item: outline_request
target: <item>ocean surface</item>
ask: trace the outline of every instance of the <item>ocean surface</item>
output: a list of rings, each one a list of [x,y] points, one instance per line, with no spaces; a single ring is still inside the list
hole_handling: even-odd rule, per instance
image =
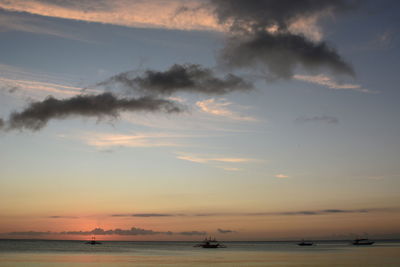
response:
[[[106,241],[99,245],[89,245],[82,241],[18,240],[0,240],[0,267],[23,267],[96,266],[107,267],[116,266],[120,267],[131,266],[240,266],[384,266],[400,266],[400,241],[377,241],[373,246],[353,246],[347,241],[322,241],[311,247],[298,247],[295,242],[223,242],[228,248],[208,249],[193,247],[196,242],[126,242]]]

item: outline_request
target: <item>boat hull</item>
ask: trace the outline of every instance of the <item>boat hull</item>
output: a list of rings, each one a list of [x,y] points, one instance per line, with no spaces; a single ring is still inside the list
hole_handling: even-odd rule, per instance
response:
[[[312,246],[315,244],[311,243],[299,243],[296,245],[301,246]]]
[[[365,246],[374,244],[376,242],[366,242],[364,243],[352,243],[353,245],[358,246]]]
[[[219,244],[215,245],[203,245],[200,247],[205,248],[219,248]]]

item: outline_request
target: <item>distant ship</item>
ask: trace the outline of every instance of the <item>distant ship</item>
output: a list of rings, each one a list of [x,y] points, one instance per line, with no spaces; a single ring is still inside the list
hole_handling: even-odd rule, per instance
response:
[[[226,248],[226,246],[222,244],[219,243],[215,238],[211,239],[211,236],[209,239],[205,238],[202,243],[197,244],[193,247],[211,248]]]
[[[93,245],[102,244],[101,242],[96,241],[94,236],[93,236],[91,241],[88,241],[84,244],[89,244]]]
[[[353,240],[352,244],[355,245],[359,246],[362,245],[371,245],[375,243],[375,242],[370,240],[366,238],[359,238],[354,240]]]
[[[315,243],[311,241],[307,241],[303,240],[300,242],[296,244],[299,246],[313,246],[314,244]]]

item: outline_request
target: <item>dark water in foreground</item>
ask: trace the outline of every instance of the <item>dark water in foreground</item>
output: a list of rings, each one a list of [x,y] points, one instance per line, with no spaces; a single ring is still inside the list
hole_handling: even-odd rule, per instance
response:
[[[371,246],[359,247],[351,245],[347,242],[319,242],[316,246],[308,247],[301,247],[292,242],[224,242],[227,248],[211,249],[195,248],[193,242],[119,242],[111,241],[105,242],[101,245],[88,245],[81,241],[52,241],[30,240],[0,240],[0,267],[23,267],[98,266],[105,267],[146,266],[400,266],[400,241],[396,242],[381,241]]]

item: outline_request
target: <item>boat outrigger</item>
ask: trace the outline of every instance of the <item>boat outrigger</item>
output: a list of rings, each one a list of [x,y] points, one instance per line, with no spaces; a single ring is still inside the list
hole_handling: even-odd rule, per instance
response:
[[[102,244],[101,242],[96,241],[94,236],[93,236],[91,241],[88,241],[84,244],[89,244],[93,245]]]
[[[299,246],[313,246],[314,244],[314,242],[310,241],[305,241],[304,239],[300,242],[296,244]]]
[[[226,246],[222,244],[221,244],[214,238],[209,237],[208,239],[206,238],[204,239],[202,243],[197,244],[193,247],[211,248],[226,248]]]
[[[355,245],[359,246],[362,245],[371,245],[375,243],[375,242],[370,240],[367,238],[358,238],[354,240],[353,239],[352,244]]]

